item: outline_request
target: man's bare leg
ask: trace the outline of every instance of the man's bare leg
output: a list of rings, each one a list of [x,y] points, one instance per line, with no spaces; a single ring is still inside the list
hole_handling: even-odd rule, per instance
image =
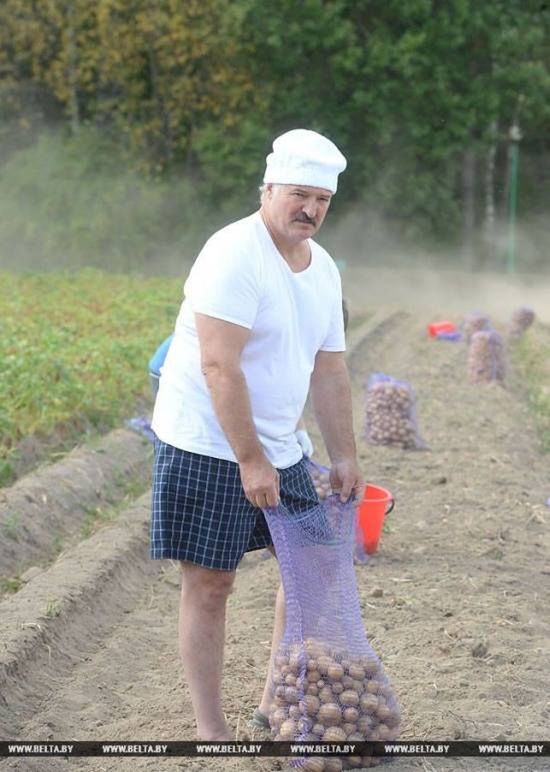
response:
[[[184,561],[181,565],[182,575],[179,627],[180,654],[187,683],[189,687],[196,723],[198,737],[205,740],[219,740],[232,739],[232,735],[224,717],[221,701],[221,692],[225,635],[225,622],[226,602],[235,578],[235,572],[209,569]]]
[[[272,673],[272,665],[273,655],[278,649],[284,633],[285,621],[285,612],[284,593],[282,584],[280,584],[277,594],[275,606],[275,617],[272,641],[270,660],[267,677],[262,698],[259,707],[260,711],[268,716],[273,698],[272,691],[272,683],[271,679]]]

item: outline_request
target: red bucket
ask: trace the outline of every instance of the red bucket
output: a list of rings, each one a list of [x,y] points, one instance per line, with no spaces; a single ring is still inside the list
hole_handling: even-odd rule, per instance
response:
[[[427,327],[427,332],[430,337],[436,337],[438,333],[443,332],[456,332],[456,326],[453,322],[445,320],[431,323]]]
[[[367,554],[372,554],[376,552],[381,535],[385,516],[391,512],[394,507],[394,500],[392,494],[387,490],[378,486],[367,484],[365,488],[363,499],[358,505],[357,510],[357,519],[358,531],[362,539],[364,549]]]

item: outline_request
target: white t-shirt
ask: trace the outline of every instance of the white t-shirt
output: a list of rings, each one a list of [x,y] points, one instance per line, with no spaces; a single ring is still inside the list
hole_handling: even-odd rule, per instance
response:
[[[159,439],[178,448],[200,454],[235,461],[235,455],[215,414],[209,391],[201,369],[199,344],[194,318],[196,312],[237,324],[252,330],[242,353],[241,367],[246,379],[256,431],[267,456],[276,468],[287,468],[300,460],[302,452],[294,433],[305,404],[316,354],[319,350],[340,352],[345,350],[340,274],[332,259],[322,247],[310,240],[311,260],[307,269],[294,274],[275,246],[260,214],[256,213],[217,231],[206,243],[193,266],[184,287],[184,299],[177,319],[174,337],[162,369],[152,426]]]

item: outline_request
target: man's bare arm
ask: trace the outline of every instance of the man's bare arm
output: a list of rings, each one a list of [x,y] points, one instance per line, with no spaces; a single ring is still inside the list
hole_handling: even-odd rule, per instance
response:
[[[331,461],[331,483],[334,490],[340,490],[343,501],[348,499],[352,492],[359,496],[364,486],[363,478],[357,464],[355,440],[354,436],[351,385],[343,353],[319,351],[316,357],[310,388],[313,409]]]
[[[202,314],[194,314],[201,354],[201,367],[209,389],[216,415],[238,461],[245,494],[255,507],[276,506],[279,499],[279,475],[267,458],[257,435],[252,416],[248,387],[240,363],[242,352],[251,333],[247,328]]]

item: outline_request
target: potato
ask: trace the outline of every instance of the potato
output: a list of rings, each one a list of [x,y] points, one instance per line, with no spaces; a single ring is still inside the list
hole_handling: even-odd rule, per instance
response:
[[[367,756],[362,756],[361,759],[361,764],[362,768],[367,769],[375,766],[380,762],[375,757]]]
[[[342,772],[343,768],[343,764],[341,759],[336,757],[326,757],[325,760],[325,772]]]
[[[305,665],[307,660],[304,652],[300,651],[296,651],[290,655],[289,664],[290,671],[296,675],[299,675],[300,671]]]
[[[325,759],[318,757],[307,757],[301,767],[304,772],[325,772]]]
[[[286,719],[281,725],[279,729],[279,734],[282,739],[288,741],[293,740],[297,732],[297,722],[292,719]]]
[[[327,675],[329,667],[334,664],[331,657],[327,655],[322,655],[317,658],[317,668],[321,675]]]
[[[289,686],[285,688],[285,698],[287,702],[292,704],[294,703],[298,703],[299,699],[299,695],[298,691],[295,687]]]
[[[372,694],[382,693],[381,688],[380,682],[373,679],[366,681],[365,685],[365,691]]]
[[[271,727],[275,727],[278,728],[283,722],[287,720],[288,716],[288,712],[287,708],[280,707],[274,709],[270,714],[269,719]]]
[[[318,697],[313,695],[308,695],[306,694],[299,704],[301,712],[305,715],[310,716],[315,716],[318,712],[321,705],[320,701]]]
[[[359,697],[356,691],[350,689],[343,692],[340,696],[340,700],[341,704],[347,707],[356,707],[359,703]]]
[[[342,711],[339,705],[333,702],[328,702],[321,705],[318,711],[317,716],[319,722],[326,726],[339,725],[342,721]]]
[[[359,664],[355,663],[351,663],[348,672],[352,679],[362,681],[365,677],[365,671],[363,667]]]
[[[392,716],[392,711],[385,702],[379,704],[375,712],[382,722],[386,720]]]
[[[384,741],[391,739],[392,731],[385,723],[381,723],[377,726],[377,730],[380,740]]]
[[[378,699],[379,698],[372,694],[366,693],[361,696],[360,700],[360,704],[361,710],[365,713],[373,713],[377,708],[379,703]]]
[[[361,714],[357,721],[357,728],[359,733],[365,738],[369,735],[372,730],[374,725],[374,721],[372,717],[366,714]]]
[[[340,682],[344,675],[344,669],[342,665],[336,662],[331,662],[327,669],[327,674],[330,681],[336,682]]]
[[[326,472],[320,469],[312,463],[307,466],[313,481],[315,489],[320,500],[326,499],[331,493],[331,486],[329,480],[329,474],[328,469]]]
[[[322,736],[323,742],[332,743],[338,743],[346,741],[346,734],[342,728],[338,726],[328,726]]]
[[[359,717],[359,712],[356,707],[346,707],[343,711],[343,718],[345,722],[356,723]]]

